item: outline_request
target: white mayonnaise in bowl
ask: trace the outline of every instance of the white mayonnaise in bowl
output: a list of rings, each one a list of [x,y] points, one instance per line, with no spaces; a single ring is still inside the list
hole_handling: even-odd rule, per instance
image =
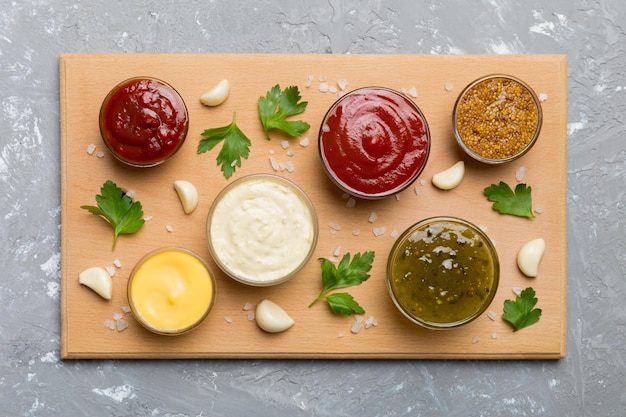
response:
[[[319,230],[318,219],[314,206],[303,190],[291,181],[277,175],[269,174],[252,174],[238,179],[229,184],[218,194],[209,210],[207,221],[207,237],[209,250],[218,267],[230,277],[242,283],[254,286],[268,286],[283,283],[295,276],[307,263],[313,254],[317,243]]]

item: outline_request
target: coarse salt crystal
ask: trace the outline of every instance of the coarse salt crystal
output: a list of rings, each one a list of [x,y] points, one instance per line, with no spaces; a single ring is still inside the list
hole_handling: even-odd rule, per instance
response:
[[[90,155],[92,155],[94,152],[96,148],[96,145],[92,144],[89,144],[87,147],[87,153]]]
[[[273,157],[270,156],[269,159],[270,164],[272,168],[274,171],[278,171],[279,169],[279,164],[277,160]]]
[[[519,296],[521,294],[522,290],[522,288],[518,287],[513,287],[512,289],[513,293]]]
[[[341,333],[338,333],[337,337],[340,338],[346,337],[345,336],[344,334],[340,332]]]
[[[497,339],[497,332],[496,334],[495,332],[491,334],[491,338],[493,339]]]
[[[97,157],[99,158],[103,158],[104,156],[104,152],[102,151],[98,151],[96,154]]]
[[[394,229],[394,230],[391,231],[390,236],[390,237],[394,239],[398,237],[399,233],[398,231]]]
[[[127,190],[124,194],[130,198],[133,199],[135,196],[135,191],[131,189],[132,190]]]
[[[416,195],[419,195],[420,193],[420,191],[418,187],[416,186],[415,185],[414,190]]]
[[[395,194],[395,197],[396,201],[400,201],[401,198],[400,194]]]
[[[115,259],[113,262],[114,266],[118,268],[121,268],[122,265],[119,259]]]
[[[131,312],[131,310],[130,306],[126,305],[124,306],[122,306],[121,309],[123,313],[127,313],[126,314]]]
[[[331,86],[328,87],[328,90],[329,92],[334,94],[335,93],[338,91],[337,88],[337,87],[331,85]]]
[[[307,147],[310,143],[310,141],[308,137],[304,137],[304,138],[300,140],[299,144],[303,147]]]
[[[353,334],[355,334],[359,332],[362,328],[362,321],[356,320],[352,323],[350,330]]]
[[[522,181],[524,176],[526,172],[526,168],[524,166],[520,166],[516,172],[515,177],[518,182]]]
[[[342,228],[341,227],[335,223],[329,223],[329,227],[333,230],[338,231]]]
[[[480,340],[481,339],[477,336],[474,336],[471,341],[472,344],[478,343]]]
[[[270,155],[274,155],[275,153],[276,152],[272,149],[271,148],[268,152]]]
[[[535,212],[539,214],[541,214],[543,211],[543,209],[539,207],[538,207],[534,209]]]
[[[373,231],[374,236],[378,237],[379,236],[383,235],[386,231],[388,229],[384,226],[376,228],[374,228]]]
[[[414,98],[416,98],[418,95],[417,90],[415,86],[411,86],[407,92],[408,95]]]
[[[122,318],[124,316],[121,313],[117,312],[115,313],[114,313],[112,317],[113,317],[114,320],[118,320]]]
[[[282,140],[280,144],[283,149],[287,149],[289,146],[289,141],[285,140]]]
[[[174,230],[173,226],[172,226],[168,224],[168,225],[165,226],[166,231],[170,232],[170,233],[174,231]]]
[[[146,221],[151,221],[153,218],[153,216],[149,215],[148,216],[144,216],[143,220],[144,219]]]
[[[446,91],[452,91],[453,89],[453,84],[451,83],[445,83],[444,87]]]
[[[319,86],[319,91],[323,93],[327,92],[329,91],[329,87],[328,84],[324,83],[321,83]]]
[[[375,326],[374,327],[378,325],[378,323],[374,316],[369,316],[367,320],[365,320],[364,325],[365,323],[365,328],[367,329],[373,326]]]
[[[110,319],[106,319],[104,322],[104,326],[110,329],[110,330],[114,330],[115,328],[115,321],[114,321]]]
[[[346,203],[346,207],[348,208],[352,208],[356,206],[356,200],[353,198],[349,198]]]
[[[361,232],[360,231],[359,229],[355,229],[352,231],[352,235],[355,236],[359,236]]]
[[[253,307],[254,306],[250,303],[248,302],[246,303],[245,303],[242,309],[245,311],[248,311],[252,309]]]
[[[548,95],[545,93],[540,93],[538,97],[540,102],[543,102],[547,100],[548,99]]]
[[[253,311],[247,313],[247,319],[250,321],[254,321],[255,319],[255,312],[251,312]]]
[[[225,316],[224,319],[227,323],[232,323],[233,321],[232,317],[228,316]]]
[[[426,183],[427,182],[423,179],[420,179],[419,181],[420,185],[424,186]]]
[[[337,234],[337,230],[333,229],[330,229],[329,232],[331,235],[335,235]]]
[[[341,253],[341,245],[337,245],[333,253],[333,256],[338,257]]]
[[[488,318],[492,320],[493,322],[497,318],[497,314],[495,312],[490,310],[487,314]]]
[[[231,167],[233,167],[237,165],[237,160],[233,160],[230,164]]]
[[[327,77],[322,75],[323,76],[319,76],[318,80],[321,82],[325,82],[327,79]]]
[[[117,319],[116,322],[117,331],[120,332],[124,330],[129,327],[129,323],[126,321],[122,319]]]
[[[280,171],[284,171],[286,168],[286,164],[282,162],[280,162],[278,163],[279,169]]]
[[[369,218],[368,216],[368,221],[369,223],[373,223],[377,220],[378,216],[377,216],[376,212],[371,212]]]
[[[342,91],[346,89],[348,83],[346,79],[339,79],[337,82],[338,87],[342,90]]]
[[[112,277],[115,275],[115,268],[112,266],[106,266],[105,268],[109,275]]]
[[[309,75],[309,76],[305,84],[305,85],[307,88],[311,86],[314,79],[314,75]]]
[[[292,161],[288,161],[285,165],[286,170],[291,173],[293,173],[295,171],[295,167]]]

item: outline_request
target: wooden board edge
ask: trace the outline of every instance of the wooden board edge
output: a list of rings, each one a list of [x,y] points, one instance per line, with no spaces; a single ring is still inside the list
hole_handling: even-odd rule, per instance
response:
[[[66,260],[62,255],[68,238],[67,232],[62,225],[67,224],[66,211],[62,209],[66,204],[67,198],[67,192],[64,185],[67,179],[67,154],[66,150],[67,138],[67,128],[65,125],[67,122],[67,118],[63,116],[67,114],[66,104],[67,105],[66,95],[67,82],[66,78],[67,62],[69,55],[62,54],[59,58],[59,95],[60,117],[60,159],[61,199],[61,250],[60,267],[62,272],[67,269]],[[61,359],[71,358],[71,354],[68,349],[69,344],[68,339],[69,325],[66,321],[66,312],[68,307],[68,303],[67,299],[64,295],[67,279],[61,279],[60,287],[61,289],[61,302],[59,315],[61,323],[60,352]]]

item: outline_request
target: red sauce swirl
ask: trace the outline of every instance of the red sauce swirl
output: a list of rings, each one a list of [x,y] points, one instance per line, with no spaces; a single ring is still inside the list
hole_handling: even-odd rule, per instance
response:
[[[168,83],[152,78],[132,78],[117,85],[107,96],[103,102],[100,112],[100,128],[102,137],[106,145],[116,158],[123,162],[133,166],[146,167],[158,165],[173,155],[183,144],[188,128],[188,115],[186,107],[180,95]]]
[[[370,87],[355,90],[341,98],[330,108],[323,121],[319,136],[320,154],[327,172],[336,184],[350,194],[363,198],[381,198],[398,192],[410,185],[420,174],[428,158],[430,143],[430,134],[425,118],[417,106],[409,99],[397,92],[386,88]]]

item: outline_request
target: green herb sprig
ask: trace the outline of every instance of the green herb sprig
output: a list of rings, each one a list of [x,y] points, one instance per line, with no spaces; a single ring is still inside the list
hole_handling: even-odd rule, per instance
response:
[[[338,314],[349,315],[353,313],[364,315],[365,311],[349,293],[330,293],[331,291],[361,284],[371,277],[368,273],[371,269],[375,254],[372,250],[364,253],[356,253],[350,262],[350,253],[346,253],[336,267],[329,259],[324,258],[320,258],[322,274],[322,289],[319,295],[309,306],[309,309],[319,301],[325,299],[333,312]]]
[[[273,129],[281,130],[291,136],[301,136],[302,133],[310,128],[309,124],[300,120],[295,121],[285,120],[288,117],[303,113],[309,102],[300,102],[301,97],[297,86],[289,86],[283,92],[278,84],[267,92],[265,97],[261,96],[258,101],[258,106],[259,114],[266,137],[269,141],[269,131]]]
[[[509,300],[504,300],[504,312],[502,318],[512,324],[515,332],[525,327],[527,327],[538,322],[543,310],[538,308],[534,308],[538,301],[538,300],[535,296],[535,290],[529,286],[518,295],[515,301]]]
[[[532,204],[531,187],[521,183],[516,186],[515,191],[512,190],[509,185],[504,182],[500,181],[499,185],[492,184],[483,190],[489,201],[494,201],[493,208],[503,214],[508,214],[522,217],[533,218],[535,217],[532,210]]]
[[[137,232],[144,224],[142,205],[139,201],[134,201],[120,188],[111,180],[107,180],[101,188],[101,194],[95,196],[97,206],[87,205],[80,206],[86,210],[105,219],[114,228],[114,238],[112,247],[112,251],[115,250],[118,237],[121,234],[131,234]]]

